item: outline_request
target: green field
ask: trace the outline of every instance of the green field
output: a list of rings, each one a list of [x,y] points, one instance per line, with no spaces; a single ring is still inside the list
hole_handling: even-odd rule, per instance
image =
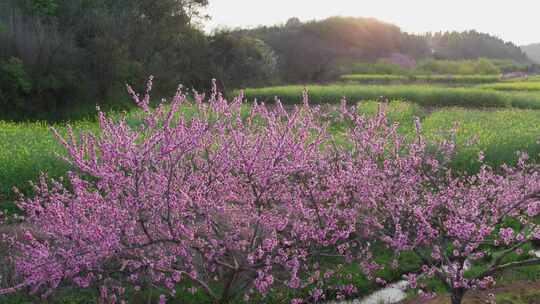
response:
[[[459,123],[457,136],[458,152],[454,160],[454,167],[474,173],[478,168],[477,156],[480,151],[485,151],[486,162],[498,167],[504,163],[514,163],[517,158],[516,151],[526,151],[533,157],[539,158],[540,146],[537,142],[540,138],[540,110],[506,110],[484,111],[473,111],[461,108],[438,109],[423,120],[423,127],[428,136],[434,139],[452,127],[455,122]]]
[[[352,103],[362,100],[375,100],[385,95],[389,100],[406,100],[414,103],[391,102],[388,108],[390,117],[400,122],[402,132],[412,132],[412,116],[421,116],[427,135],[435,138],[444,130],[448,130],[457,121],[461,125],[457,141],[462,145],[454,163],[461,169],[474,171],[476,154],[481,150],[486,151],[486,160],[495,165],[515,161],[515,150],[527,150],[534,156],[540,152],[536,141],[540,136],[540,91],[536,92],[531,88],[540,88],[540,82],[532,81],[515,82],[511,81],[478,86],[473,88],[451,88],[439,86],[419,85],[354,85],[350,84],[318,85],[307,86],[311,101],[315,103],[327,103],[336,104],[344,96]],[[57,154],[63,151],[52,135],[48,124],[42,122],[28,123],[0,122],[0,201],[11,201],[15,198],[11,189],[15,186],[27,193],[30,187],[28,182],[37,178],[42,171],[53,177],[62,176],[68,168],[64,162],[58,159]],[[280,86],[246,90],[247,100],[273,101],[275,96],[279,96],[285,104],[299,103],[304,86]],[[97,130],[97,124],[91,120],[73,123],[76,130]],[[359,109],[367,113],[374,113],[378,107],[376,102],[361,101]],[[132,124],[137,122],[136,116],[133,111],[127,118]],[[475,144],[466,147],[464,143],[475,137],[479,138]],[[65,124],[54,125],[61,133],[65,131]],[[183,112],[191,115],[191,109],[187,105]],[[507,92],[497,91],[511,87],[516,90]]]
[[[311,101],[317,103],[327,103],[334,104],[344,97],[351,103],[359,102],[359,108],[367,113],[375,113],[378,103],[369,100],[380,100],[383,95],[389,100],[393,100],[388,107],[389,115],[402,124],[400,129],[403,133],[412,132],[412,117],[417,116],[421,118],[426,135],[435,140],[456,123],[460,125],[457,136],[459,148],[454,160],[454,166],[461,170],[472,172],[478,170],[477,154],[484,150],[487,162],[497,167],[504,163],[514,163],[517,157],[516,151],[528,151],[532,157],[537,157],[540,152],[538,141],[540,137],[540,91],[526,90],[522,88],[539,87],[540,82],[532,81],[536,77],[531,77],[530,81],[518,82],[514,81],[483,85],[476,87],[450,87],[427,85],[362,85],[344,84],[272,87],[245,90],[248,100],[273,101],[276,95],[285,103],[294,103],[299,101],[303,90],[307,88]],[[506,92],[496,90],[497,86],[514,86],[522,89]],[[412,103],[394,101],[395,100],[408,101]]]
[[[286,2],[194,0],[0,0],[0,304],[322,304],[389,302],[397,304],[540,304],[540,167],[540,35],[530,26],[517,24],[538,19],[531,1],[498,2],[420,1],[371,1],[304,1]],[[394,287],[408,281],[398,302]],[[391,291],[376,300],[364,300],[381,290]],[[388,18],[390,13],[413,18]],[[413,30],[421,21],[424,31]]]
[[[14,199],[12,189],[14,186],[26,192],[30,188],[29,181],[35,181],[39,176],[40,171],[48,173],[52,177],[62,176],[68,168],[67,164],[58,158],[56,154],[63,154],[63,149],[56,140],[50,129],[50,126],[43,122],[29,123],[13,123],[0,121],[0,202],[3,200],[10,200]],[[97,130],[97,124],[92,122],[77,122],[73,124],[75,131],[82,130]],[[64,125],[54,125],[61,133],[65,134],[66,129]]]
[[[332,85],[328,86],[309,86],[311,100],[315,102],[331,102],[324,110],[329,112],[332,122],[330,131],[339,139],[342,123],[337,117],[336,103],[345,95],[352,102],[385,95],[392,100],[386,107],[388,118],[400,124],[399,132],[407,137],[414,133],[414,117],[420,117],[425,135],[431,139],[438,139],[448,135],[448,131],[458,122],[457,153],[453,160],[454,168],[472,173],[480,167],[477,158],[479,151],[484,151],[487,162],[496,166],[506,163],[514,163],[517,158],[516,151],[528,151],[531,156],[538,158],[540,151],[540,95],[529,93],[499,92],[493,89],[475,88],[450,88],[430,86],[384,86]],[[0,209],[15,209],[11,201],[16,200],[11,187],[20,188],[24,193],[31,194],[29,181],[35,180],[43,170],[51,177],[63,176],[70,167],[56,157],[64,151],[52,135],[49,125],[41,122],[29,123],[0,122],[0,203]],[[250,101],[256,97],[262,100],[273,100],[275,94],[281,97],[288,103],[299,103],[303,86],[287,86],[247,90],[247,97]],[[419,267],[418,258],[412,254],[403,254],[400,258],[400,266],[396,269],[384,268],[377,275],[389,281],[395,281],[403,274]],[[85,303],[94,296],[93,291],[63,288],[52,303]],[[360,295],[367,295],[378,287],[359,272],[356,265],[345,268],[343,273],[351,273],[353,284],[358,288]],[[308,289],[296,291],[274,290],[264,298],[253,299],[253,303],[269,303],[282,302],[293,297],[305,295]],[[160,289],[149,289],[139,293],[127,290],[131,303],[155,302],[161,293]],[[526,279],[537,279],[539,266],[532,266],[503,275],[502,279],[510,281]],[[176,300],[185,303],[199,303],[208,300],[202,293],[189,294],[186,284],[180,284]],[[376,101],[362,101],[357,103],[359,111],[367,115],[377,113],[380,103]],[[98,132],[97,122],[92,121],[73,122],[76,132],[83,130]],[[30,296],[19,293],[5,298],[6,303],[29,303],[37,299]],[[133,110],[127,117],[128,123],[132,125],[139,123],[138,112]],[[376,255],[379,262],[387,263],[393,258],[382,250]],[[187,105],[181,110],[186,116],[195,115],[192,107]],[[66,134],[66,124],[54,125],[62,134]],[[428,280],[427,284],[443,292],[437,282]],[[406,102],[400,100],[411,100],[417,102]]]
[[[439,86],[421,85],[369,85],[347,84],[333,84],[329,85],[308,85],[304,86],[298,85],[268,87],[262,88],[249,88],[244,91],[249,100],[256,99],[260,101],[273,102],[275,97],[279,97],[283,103],[290,104],[298,103],[304,89],[308,89],[311,103],[338,103],[343,96],[351,102],[366,100],[374,100],[384,96],[391,100],[404,100],[413,102],[423,106],[434,107],[443,107],[458,106],[468,108],[494,108],[509,107],[529,109],[540,109],[540,94],[525,92],[504,92],[479,88],[468,88],[460,87],[456,88]]]
[[[417,116],[421,118],[427,136],[435,139],[451,128],[455,122],[459,122],[458,142],[461,146],[455,160],[455,166],[460,169],[474,171],[477,165],[475,161],[477,153],[481,150],[485,151],[488,162],[497,165],[514,162],[516,158],[515,150],[527,150],[533,155],[540,153],[540,146],[535,142],[540,136],[540,110],[502,109],[494,109],[487,111],[477,109],[473,110],[457,107],[435,109],[429,112],[417,104],[401,102],[391,102],[387,109],[389,118],[400,123],[400,130],[404,135],[413,131],[413,117]],[[6,202],[14,199],[12,188],[16,186],[26,192],[30,189],[29,182],[36,179],[41,171],[46,172],[52,177],[62,176],[69,167],[56,156],[64,151],[54,138],[47,123],[14,123],[0,122],[0,196]],[[360,102],[359,110],[369,115],[375,113],[378,107],[378,102]],[[74,123],[75,130],[88,130],[95,131],[99,128],[96,123],[87,121]],[[56,128],[65,133],[65,125],[55,125]],[[136,124],[136,115],[131,115],[129,121]],[[473,138],[478,138],[472,145],[464,145]],[[184,113],[191,113],[187,106]],[[335,133],[339,133],[339,128],[335,128]]]
[[[540,82],[526,81],[521,82],[503,82],[499,83],[487,84],[477,86],[477,88],[486,89],[498,90],[503,91],[524,91],[529,92],[531,91],[536,92],[540,92]]]
[[[464,84],[491,83],[500,81],[500,75],[407,75],[385,74],[347,74],[340,77],[341,80],[345,81],[370,82],[425,82],[429,83]]]
[[[457,107],[437,109],[428,114],[417,105],[401,102],[391,102],[387,109],[389,119],[400,122],[400,132],[405,135],[413,134],[414,130],[413,117],[419,117],[422,122],[422,128],[429,139],[436,140],[448,135],[448,131],[458,122],[458,127],[456,138],[458,149],[453,161],[455,169],[471,172],[477,171],[479,165],[477,158],[479,152],[483,151],[487,162],[495,167],[504,164],[513,164],[517,159],[516,151],[526,151],[533,157],[538,158],[540,151],[540,110],[498,109],[489,111],[465,109]],[[360,104],[360,111],[367,113],[375,113],[377,106],[377,102],[365,102]]]

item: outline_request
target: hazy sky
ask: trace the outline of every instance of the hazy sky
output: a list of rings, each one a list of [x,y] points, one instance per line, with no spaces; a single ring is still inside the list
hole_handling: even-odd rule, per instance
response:
[[[242,27],[283,23],[290,17],[299,17],[302,21],[323,18],[336,15],[372,17],[396,24],[406,31],[411,32],[420,32],[446,30],[462,30],[475,29],[482,32],[487,32],[520,45],[524,44],[540,42],[540,0],[409,0],[257,0],[211,0],[207,12],[212,18],[206,25],[207,30],[211,30],[221,26],[232,27]]]

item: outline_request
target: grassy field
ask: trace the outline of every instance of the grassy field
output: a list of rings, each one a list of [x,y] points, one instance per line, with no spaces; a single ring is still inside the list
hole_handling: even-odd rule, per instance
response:
[[[404,135],[413,131],[413,117],[417,116],[421,118],[427,137],[436,138],[452,127],[455,121],[460,124],[457,140],[461,147],[455,161],[455,166],[463,170],[474,171],[477,165],[475,161],[477,153],[482,149],[486,154],[486,160],[495,165],[514,162],[516,158],[515,150],[527,150],[533,155],[540,153],[540,146],[535,142],[540,136],[540,110],[494,109],[489,111],[468,109],[456,107],[433,109],[429,112],[417,104],[402,102],[391,102],[387,107],[388,117],[400,123],[400,130]],[[42,170],[52,177],[62,176],[69,167],[57,157],[57,153],[63,153],[63,149],[56,141],[46,123],[14,123],[0,122],[0,201],[10,201],[14,199],[12,190],[13,185],[27,193],[30,188],[28,181],[36,180]],[[360,102],[359,109],[367,115],[377,112],[378,102]],[[86,130],[97,131],[98,127],[95,122],[86,121],[73,123],[75,130]],[[130,124],[138,123],[137,113],[133,113],[127,117]],[[61,133],[65,133],[65,125],[55,125]],[[339,133],[339,122],[335,122],[333,132]],[[466,146],[465,144],[473,138],[477,138],[476,143]],[[190,108],[186,106],[184,113],[192,115]]]
[[[425,82],[429,83],[464,84],[492,83],[500,81],[499,75],[407,75],[385,74],[349,74],[340,76],[340,80],[347,81],[368,82]]]
[[[507,108],[509,104],[503,100],[499,103],[491,104],[491,109],[473,109],[462,107],[432,107],[440,103],[411,103],[400,101],[393,101],[386,106],[389,119],[400,123],[399,132],[407,136],[414,132],[413,121],[414,117],[420,117],[426,136],[433,139],[441,138],[457,122],[460,126],[457,133],[458,152],[454,160],[454,167],[470,172],[477,170],[479,164],[476,160],[479,151],[485,151],[487,161],[492,164],[513,163],[517,159],[516,150],[528,151],[532,155],[540,154],[540,145],[537,141],[540,137],[540,110]],[[37,179],[40,171],[46,172],[52,177],[62,176],[69,167],[55,156],[63,151],[45,123],[16,123],[0,122],[0,202],[4,201],[0,208],[13,208],[12,203],[4,203],[14,199],[11,189],[14,185],[28,193],[30,189],[28,181]],[[403,254],[400,258],[400,267],[395,269],[386,268],[379,271],[378,275],[388,281],[398,280],[402,274],[418,268],[420,262],[414,254]],[[61,290],[59,296],[49,303],[86,303],[94,296],[94,292],[66,287]],[[343,270],[344,275],[351,274],[351,280],[358,289],[360,296],[366,295],[379,287],[362,275],[357,266],[352,265]],[[306,295],[307,290],[293,291],[276,289],[264,298],[253,299],[253,303],[279,303],[296,296]],[[127,289],[131,303],[143,303],[156,302],[162,290],[151,288],[139,293]],[[203,303],[207,300],[201,292],[192,294],[186,290],[191,286],[183,284],[179,286],[176,300],[186,303]],[[539,265],[503,275],[502,280],[538,279]],[[2,299],[2,303],[31,303],[38,300],[20,293]],[[358,110],[367,115],[375,114],[380,103],[373,101],[365,101],[358,104]],[[73,123],[76,131],[83,130],[98,131],[97,123],[90,121],[82,121]],[[382,249],[376,256],[380,263],[387,263],[393,258]],[[134,125],[139,123],[138,112],[128,114],[128,123]],[[335,121],[331,130],[338,137],[341,127],[340,121]],[[293,95],[301,93],[301,87],[296,87],[294,94],[290,93],[292,102],[300,99]],[[328,95],[316,94],[311,90],[312,99],[322,100]],[[182,112],[187,115],[194,115],[193,109],[186,105]],[[436,282],[425,282],[442,292],[442,286]],[[66,132],[66,125],[54,125],[62,133]],[[389,86],[388,89],[407,89],[402,86]],[[413,92],[417,86],[411,86],[405,92]],[[427,89],[438,92],[439,88],[432,88]],[[346,281],[334,283],[350,283]],[[471,96],[466,100],[473,100]],[[481,107],[475,103],[474,107]],[[422,95],[426,92],[416,93]],[[471,142],[475,137],[477,141]]]
[[[460,123],[457,135],[457,142],[460,147],[454,161],[454,167],[471,172],[478,170],[476,158],[480,151],[484,151],[487,162],[495,166],[499,166],[504,163],[514,163],[517,158],[516,151],[526,151],[533,157],[537,159],[540,152],[540,146],[537,142],[540,138],[540,111],[530,110],[513,110],[473,111],[461,108],[451,108],[436,110],[423,120],[423,127],[429,138],[436,138],[446,130],[450,129],[455,122]],[[474,143],[467,145],[472,139],[477,139]]]
[[[477,86],[477,88],[486,89],[505,91],[513,91],[540,92],[540,82],[530,81],[523,81],[521,82],[507,82],[488,84]]]
[[[0,120],[0,210],[5,209],[11,210],[15,207],[10,203],[16,198],[13,191],[14,186],[27,194],[31,189],[30,181],[35,181],[39,176],[41,172],[47,173],[48,177],[56,178],[64,175],[70,167],[57,156],[65,153],[64,149],[57,141],[51,129],[52,126],[64,137],[67,133],[67,123],[50,125],[45,122],[28,122],[24,123],[6,122]],[[89,131],[97,133],[99,129],[98,122],[91,120],[70,122],[76,134],[82,131]],[[140,123],[140,110],[133,110],[126,115],[127,124],[134,126]],[[195,115],[194,108],[190,106],[182,106],[179,110],[188,118]],[[113,112],[108,115],[118,118],[120,114],[117,112]],[[242,111],[247,115],[247,107],[243,107]]]
[[[456,138],[458,150],[453,161],[454,168],[464,171],[473,172],[478,170],[479,164],[476,160],[479,152],[483,151],[487,162],[495,167],[504,164],[514,164],[517,159],[516,151],[527,151],[532,157],[537,159],[540,152],[540,110],[496,109],[490,111],[474,110],[456,107],[435,109],[432,113],[428,113],[417,105],[403,102],[392,102],[387,107],[388,117],[392,120],[400,123],[400,132],[405,135],[412,134],[414,130],[413,117],[419,117],[422,122],[422,128],[428,138],[435,140],[445,137],[456,122],[459,126]],[[359,105],[360,111],[368,114],[377,112],[378,102],[364,102]]]
[[[391,100],[404,100],[414,102],[422,106],[435,107],[443,107],[458,106],[468,108],[494,108],[509,107],[531,109],[540,109],[540,94],[519,92],[513,93],[477,88],[455,88],[438,86],[422,85],[375,85],[334,84],[330,85],[310,85],[304,86],[296,85],[259,88],[249,88],[245,90],[246,95],[249,100],[255,99],[272,103],[277,95],[283,103],[293,104],[298,103],[305,88],[309,91],[310,100],[315,103],[339,103],[340,99],[345,96],[351,102],[363,100],[374,100],[383,95]]]
[[[30,188],[29,181],[35,181],[41,172],[45,172],[52,177],[57,177],[63,175],[69,167],[57,157],[58,153],[63,153],[63,148],[58,144],[51,131],[50,126],[43,122],[31,123],[13,123],[0,121],[0,202],[13,200],[13,195],[12,188],[16,187],[27,193]],[[81,130],[97,130],[97,123],[89,122],[77,122],[72,125],[76,131]],[[66,129],[64,125],[55,125],[60,132],[65,134]],[[11,207],[9,204],[2,207]]]

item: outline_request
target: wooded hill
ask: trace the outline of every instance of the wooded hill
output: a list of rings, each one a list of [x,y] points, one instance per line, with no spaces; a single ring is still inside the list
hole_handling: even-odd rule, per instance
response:
[[[527,65],[531,62],[518,46],[492,36],[474,31],[437,33],[422,35],[415,35],[404,32],[397,26],[371,18],[349,17],[332,17],[324,20],[303,22],[293,17],[285,24],[251,29],[219,30],[207,35],[201,28],[206,19],[200,11],[209,3],[205,0],[7,0],[0,2],[0,105],[3,109],[0,119],[22,120],[33,119],[60,120],[95,112],[95,105],[120,109],[125,98],[125,84],[130,83],[140,88],[149,74],[156,77],[156,94],[174,91],[179,83],[200,90],[207,90],[212,78],[218,79],[220,88],[226,91],[240,87],[293,82],[316,82],[337,79],[341,66],[350,66],[351,62],[373,62],[389,56],[406,62],[421,59],[473,59],[482,57],[507,60]]]
[[[539,64],[540,64],[540,43],[535,43],[537,44],[533,44],[522,46],[521,48],[527,55],[529,58]]]

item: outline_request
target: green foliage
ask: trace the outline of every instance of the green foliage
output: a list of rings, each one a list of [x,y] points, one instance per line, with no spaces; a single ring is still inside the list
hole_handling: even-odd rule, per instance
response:
[[[272,49],[263,41],[259,39],[243,35],[239,35],[226,31],[219,31],[210,36],[209,50],[210,56],[209,60],[214,63],[213,75],[222,85],[222,89],[233,88],[244,86],[253,86],[269,80],[273,78],[277,70],[277,59]]]
[[[371,18],[356,18],[333,17],[320,21],[314,21],[303,23],[293,18],[283,26],[261,27],[251,30],[243,30],[238,32],[258,37],[268,43],[276,52],[279,58],[281,75],[286,82],[331,80],[337,74],[397,74],[401,75],[418,74],[452,74],[471,75],[480,74],[485,75],[527,69],[532,63],[522,51],[514,45],[492,36],[474,31],[437,33],[420,36],[402,32],[398,27]],[[412,71],[391,63],[384,59],[394,53],[398,53],[417,59],[425,59]]]
[[[510,78],[503,81],[507,83],[516,82],[540,82],[540,75],[530,75],[526,77],[518,77]]]
[[[508,59],[522,63],[530,63],[530,61],[520,48],[510,42],[506,42],[501,39],[491,35],[472,30],[463,32],[441,32],[427,35],[434,51],[434,57],[437,59],[477,59],[483,57],[494,59]]]
[[[339,66],[343,66],[342,70],[343,74],[386,74],[410,76],[423,77],[443,75],[451,75],[455,77],[464,76],[490,76],[494,77],[504,72],[525,71],[531,66],[529,65],[517,63],[511,60],[492,59],[484,58],[461,60],[444,60],[430,58],[419,60],[415,67],[406,69],[394,63],[381,59],[375,62],[344,61],[339,63]]]
[[[430,114],[417,104],[393,100],[387,107],[388,118],[401,124],[399,130],[402,134],[410,134],[414,131],[413,118],[420,117],[423,122],[423,128],[434,138],[445,135],[441,131],[450,129],[456,121],[460,124],[458,135],[460,150],[454,162],[456,167],[471,172],[477,169],[476,157],[480,150],[485,151],[487,161],[493,164],[511,163],[516,160],[515,150],[529,151],[533,157],[540,152],[540,146],[535,141],[540,135],[540,112],[532,110],[504,110],[488,111],[457,108],[438,109]],[[0,122],[0,200],[14,200],[12,189],[13,185],[27,193],[30,189],[29,180],[36,180],[40,171],[46,172],[52,177],[62,176],[69,167],[56,156],[63,153],[63,148],[58,145],[49,129],[49,125],[43,122],[31,123]],[[366,114],[376,114],[379,104],[375,101],[359,102],[359,110]],[[97,130],[96,122],[82,121],[74,124],[75,129]],[[131,112],[126,119],[130,125],[136,125],[140,123],[139,112]],[[337,137],[340,133],[343,127],[335,121],[330,129]],[[188,117],[196,114],[190,106],[186,105],[181,111]],[[65,133],[65,124],[54,125],[61,133]],[[478,141],[465,144],[476,137]],[[249,112],[246,105],[242,112]]]
[[[471,75],[415,75],[410,77],[411,81],[416,81],[432,83],[455,84],[466,84],[489,83],[497,82],[501,79],[499,75],[480,74],[481,75],[469,74]]]
[[[29,78],[25,70],[22,61],[18,58],[12,57],[7,60],[1,63],[0,70],[1,68],[2,83],[7,84],[11,82],[10,84],[14,90],[19,90],[24,93],[28,93],[31,88],[31,84],[28,78]]]
[[[56,14],[58,9],[58,4],[56,0],[24,0],[22,1],[27,3],[27,8],[31,10],[33,12],[39,14],[50,16],[52,16]]]
[[[396,101],[392,101],[389,106],[389,117],[400,123],[400,131],[404,134],[413,134],[413,116],[423,117],[423,128],[432,139],[448,135],[443,131],[451,129],[456,122],[460,125],[457,140],[460,146],[452,165],[459,170],[473,172],[478,170],[479,164],[476,160],[479,152],[484,150],[486,162],[498,167],[504,163],[514,164],[518,157],[514,151],[526,151],[535,159],[540,153],[540,144],[536,143],[540,135],[540,100],[538,95],[530,94],[510,94],[474,89],[419,86],[309,86],[310,99],[319,102],[338,102],[343,95],[351,101],[376,99],[383,94],[391,100],[404,100],[413,101],[417,104],[430,107],[437,106],[459,106],[464,108],[445,108],[436,110],[428,115],[418,106]],[[299,100],[303,87],[293,87],[292,86],[250,90],[246,91],[248,98],[257,98],[261,100],[271,100],[276,96],[280,96],[285,102]],[[361,101],[358,108],[367,114],[376,112],[377,102]],[[495,108],[510,106],[537,109],[535,110],[501,109]],[[496,109],[484,110],[465,109],[465,108],[478,108],[490,107]],[[341,127],[337,124],[334,128],[337,135]]]
[[[12,57],[7,60],[0,62],[0,106],[4,109],[11,107],[16,109],[20,109],[24,102],[24,96],[30,92],[32,85],[21,60],[15,57]]]
[[[8,0],[0,4],[0,23],[7,25],[5,33],[0,33],[0,61],[14,56],[21,60],[20,65],[26,72],[32,88],[24,94],[15,92],[3,99],[11,106],[0,114],[0,118],[13,120],[36,119],[58,120],[67,118],[67,113],[93,107],[111,100],[125,90],[126,82],[138,86],[151,74],[163,80],[156,86],[156,91],[173,90],[181,83],[187,86],[205,87],[210,83],[211,65],[207,59],[207,36],[194,24],[202,18],[198,11],[207,4],[207,0],[121,0],[117,1],[99,0]],[[1,88],[11,85],[2,79]],[[14,107],[17,102],[20,106]]]
[[[281,82],[316,82],[334,80],[343,74],[379,74],[404,75],[410,78],[391,76],[344,76],[345,79],[365,81],[408,81],[481,83],[495,81],[493,74],[512,71],[532,71],[531,63],[521,51],[513,45],[491,36],[473,31],[459,33],[453,32],[419,35],[405,33],[397,26],[371,18],[333,17],[318,21],[301,22],[298,18],[292,18],[284,25],[257,28],[248,30],[222,31],[207,36],[201,29],[201,22],[205,19],[200,10],[208,4],[206,0],[8,0],[0,2],[0,60],[3,66],[14,57],[20,60],[17,64],[19,82],[8,83],[14,74],[12,68],[8,76],[0,76],[1,100],[10,106],[0,114],[0,118],[8,120],[45,119],[50,121],[70,119],[75,112],[79,116],[88,116],[84,111],[93,109],[96,103],[103,107],[126,109],[121,98],[126,82],[140,87],[150,74],[159,79],[155,91],[158,95],[175,89],[180,83],[187,87],[202,90],[207,88],[212,78],[217,78],[222,88],[229,90],[240,87],[268,85]],[[400,65],[390,59],[396,54],[407,59],[409,64]],[[444,74],[471,75],[467,78],[440,76]],[[413,67],[418,59],[418,67]],[[485,75],[485,79],[475,75]]]
[[[399,27],[371,18],[332,17],[324,20],[303,23],[293,18],[283,26],[261,27],[251,30],[240,30],[238,33],[252,36],[261,39],[273,49],[278,57],[280,75],[283,81],[316,81],[334,78],[340,73],[336,66],[339,61],[349,59],[362,60],[372,60],[383,57],[400,50],[400,46],[402,34]]]

